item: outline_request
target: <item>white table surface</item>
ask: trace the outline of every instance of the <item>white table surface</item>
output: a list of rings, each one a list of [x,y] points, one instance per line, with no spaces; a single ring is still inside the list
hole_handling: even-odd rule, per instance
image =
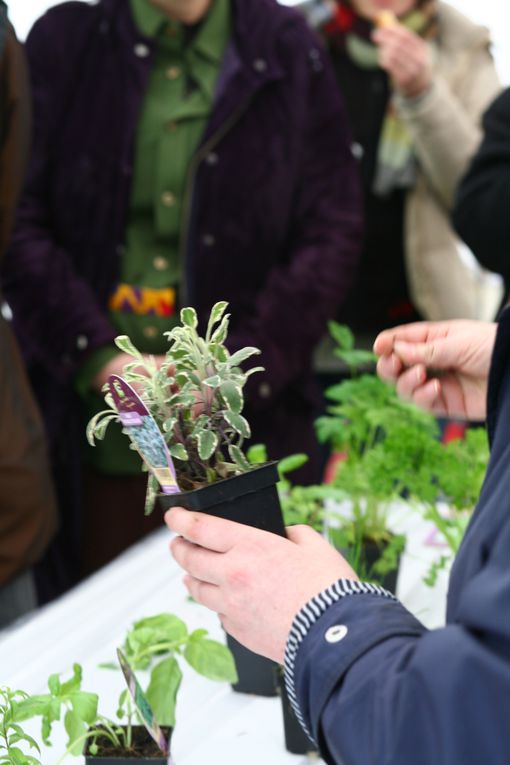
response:
[[[54,672],[70,674],[74,661],[80,663],[84,671],[83,689],[99,693],[101,713],[114,717],[118,695],[123,688],[121,673],[100,669],[98,663],[115,660],[115,650],[129,627],[135,620],[165,611],[175,613],[186,621],[190,629],[205,627],[213,638],[225,640],[216,614],[189,601],[181,581],[182,574],[168,552],[169,533],[164,529],[149,537],[56,602],[46,607],[24,622],[0,634],[0,684],[34,693],[45,693],[47,677]],[[202,765],[206,763],[228,765],[300,765],[308,759],[285,752],[279,699],[253,697],[233,692],[228,685],[211,682],[197,675],[187,665],[183,665],[184,677],[177,705],[177,723],[172,742],[172,752],[176,765]],[[441,551],[423,544],[430,530],[417,513],[398,506],[392,515],[393,528],[408,532],[408,544],[399,579],[398,596],[429,627],[439,626],[444,620],[446,574],[442,575],[434,591],[424,586],[420,579],[430,563]],[[42,765],[55,765],[64,749],[65,734],[58,723],[55,727],[54,748],[42,750]],[[28,723],[25,728],[39,737],[39,724]],[[69,758],[65,762],[81,764],[84,758]]]

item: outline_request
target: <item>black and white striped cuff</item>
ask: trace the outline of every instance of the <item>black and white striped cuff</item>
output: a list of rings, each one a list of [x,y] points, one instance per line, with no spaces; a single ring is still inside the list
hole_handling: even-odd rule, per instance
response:
[[[311,739],[311,734],[304,721],[296,696],[294,678],[295,662],[300,645],[312,627],[331,606],[345,597],[355,595],[376,595],[393,600],[397,600],[392,593],[377,585],[346,579],[340,579],[313,598],[303,607],[294,619],[288,638],[285,652],[284,673],[287,693],[295,714],[301,725]],[[345,627],[334,627],[327,631],[331,634],[328,642],[338,642],[346,633]]]

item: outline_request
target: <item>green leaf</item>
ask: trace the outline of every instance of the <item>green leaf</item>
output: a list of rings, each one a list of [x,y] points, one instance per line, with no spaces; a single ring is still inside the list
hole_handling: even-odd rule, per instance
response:
[[[11,747],[17,743],[23,742],[29,745],[30,748],[40,752],[40,748],[37,742],[29,735],[22,731],[23,732],[17,732],[10,736],[9,737],[9,746]]]
[[[220,392],[227,406],[233,413],[240,414],[243,407],[243,396],[241,387],[229,380],[226,380],[220,387]]]
[[[251,465],[259,464],[263,464],[268,461],[267,449],[264,444],[254,444],[249,447],[247,451],[246,456]]]
[[[278,469],[280,476],[284,476],[300,468],[307,463],[309,458],[306,454],[294,454],[296,455],[291,455],[280,460],[278,464]]]
[[[163,431],[168,433],[172,432],[177,422],[177,418],[175,417],[171,417],[164,421],[163,426]]]
[[[27,765],[29,760],[28,755],[24,754],[22,750],[16,747],[12,747],[9,752],[10,758],[8,762],[12,763],[12,765]]]
[[[182,680],[182,673],[176,660],[174,657],[169,657],[155,666],[151,673],[151,679],[146,694],[147,698],[160,725],[175,727],[175,718],[176,696]]]
[[[198,320],[197,315],[195,309],[190,307],[186,307],[181,310],[180,315],[181,323],[185,326],[196,329],[198,325]]]
[[[220,387],[220,386],[222,382],[222,379],[218,374],[211,376],[203,380],[203,384],[214,389]]]
[[[220,322],[229,304],[225,301],[218,301],[213,307],[211,311],[206,333],[206,341],[209,342],[215,325]]]
[[[93,416],[87,425],[86,431],[86,435],[89,445],[94,446],[96,437],[99,441],[103,439],[108,425],[113,419],[117,419],[118,417],[117,413],[110,410],[104,410]],[[102,425],[104,421],[106,424]]]
[[[185,649],[184,655],[189,664],[200,674],[214,681],[235,683],[238,679],[234,660],[230,651],[227,647],[213,640],[201,638],[189,642]]]
[[[229,360],[229,365],[232,367],[236,367],[243,363],[247,359],[255,355],[260,355],[261,351],[255,347],[246,347],[239,350],[232,354]]]
[[[226,314],[223,318],[220,324],[217,328],[213,333],[210,341],[211,343],[220,345],[224,343],[227,337],[228,333],[229,324],[230,316]]]
[[[127,639],[127,643],[130,650],[135,653],[145,650],[163,643],[176,643],[186,640],[188,633],[186,625],[183,621],[173,614],[163,613],[137,621],[132,629],[128,634]]]
[[[196,640],[200,640],[207,636],[209,632],[205,629],[200,628],[195,630],[189,635],[189,640],[192,641]]]
[[[174,458],[178,459],[182,461],[188,461],[188,455],[185,447],[181,444],[172,444],[168,446],[170,455]]]
[[[231,444],[228,448],[229,454],[231,458],[237,466],[242,472],[246,472],[252,469],[252,465],[248,462],[242,451],[237,445]]]
[[[136,348],[129,337],[125,335],[122,335],[115,338],[115,344],[121,351],[138,359],[142,358],[141,354]]]
[[[52,674],[48,680],[48,686],[50,691],[53,696],[59,696],[61,689],[61,685],[60,680],[58,674]]]
[[[213,454],[218,444],[218,436],[214,432],[207,430],[201,430],[197,436],[198,450],[200,458],[205,461],[209,459]]]
[[[95,722],[97,717],[98,699],[97,694],[80,691],[70,694],[69,699],[74,713],[85,723],[89,726]]]
[[[330,334],[342,350],[350,350],[354,348],[354,336],[350,329],[346,325],[342,325],[335,321],[328,321],[328,329]]]
[[[30,719],[36,716],[42,716],[47,713],[50,702],[50,695],[34,695],[23,701],[16,706],[14,717],[15,720],[21,722],[25,720]]]
[[[60,695],[65,696],[71,692],[79,690],[81,686],[82,678],[82,668],[79,664],[75,663],[73,666],[73,676],[67,681],[63,683],[61,687],[61,691]]]
[[[88,727],[73,710],[67,710],[64,719],[64,726],[69,738],[66,749],[69,749],[70,753],[75,756],[79,756],[82,752],[83,748],[83,740],[80,739],[85,733]]]
[[[240,435],[244,438],[250,438],[251,434],[250,427],[248,422],[242,415],[229,411],[225,411],[223,416],[230,426]]]

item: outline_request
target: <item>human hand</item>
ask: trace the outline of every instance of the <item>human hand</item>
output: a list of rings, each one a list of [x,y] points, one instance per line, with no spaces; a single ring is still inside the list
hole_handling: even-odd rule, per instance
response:
[[[481,420],[485,418],[487,386],[490,365],[497,327],[494,323],[464,320],[455,320],[444,322],[424,322],[406,325],[382,332],[376,339],[373,351],[380,356],[377,367],[378,374],[382,379],[396,383],[398,394],[439,416],[458,417],[470,420]],[[432,376],[426,370],[437,370],[439,374]]]
[[[431,85],[433,73],[431,56],[429,48],[424,40],[417,35],[400,24],[396,23],[376,29],[372,36],[373,41],[379,46],[379,64],[390,76],[397,91],[407,98],[414,98],[424,93]]]
[[[244,525],[200,513],[195,513],[179,508],[174,508],[165,515],[166,524],[179,536],[171,541],[170,548],[176,561],[187,573],[184,582],[192,597],[198,602],[219,614],[225,630],[246,647],[283,664],[286,643],[294,618],[302,607],[313,597],[340,578],[357,579],[356,575],[341,555],[318,534],[306,525],[287,528],[288,539]]]
[[[97,391],[101,392],[103,387],[108,381],[109,377],[113,375],[123,376],[124,372],[124,367],[128,364],[134,361],[133,357],[125,353],[119,353],[107,363],[104,366],[96,375],[92,383],[92,387]],[[157,355],[152,357],[158,369],[159,369],[165,360],[165,355]],[[147,375],[147,371],[142,364],[135,370],[141,374]],[[169,376],[173,371],[169,368]],[[136,384],[134,387],[139,390]]]

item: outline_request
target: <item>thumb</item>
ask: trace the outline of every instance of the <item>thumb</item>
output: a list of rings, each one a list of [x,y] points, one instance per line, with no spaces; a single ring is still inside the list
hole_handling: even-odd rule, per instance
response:
[[[285,528],[288,540],[299,545],[309,545],[318,542],[322,545],[325,540],[321,535],[309,526],[305,525],[296,525]]]
[[[409,367],[418,364],[424,364],[427,368],[448,369],[455,365],[458,360],[458,349],[455,343],[449,338],[439,338],[422,343],[410,343],[403,341],[395,341],[393,348],[394,352],[405,366]]]

